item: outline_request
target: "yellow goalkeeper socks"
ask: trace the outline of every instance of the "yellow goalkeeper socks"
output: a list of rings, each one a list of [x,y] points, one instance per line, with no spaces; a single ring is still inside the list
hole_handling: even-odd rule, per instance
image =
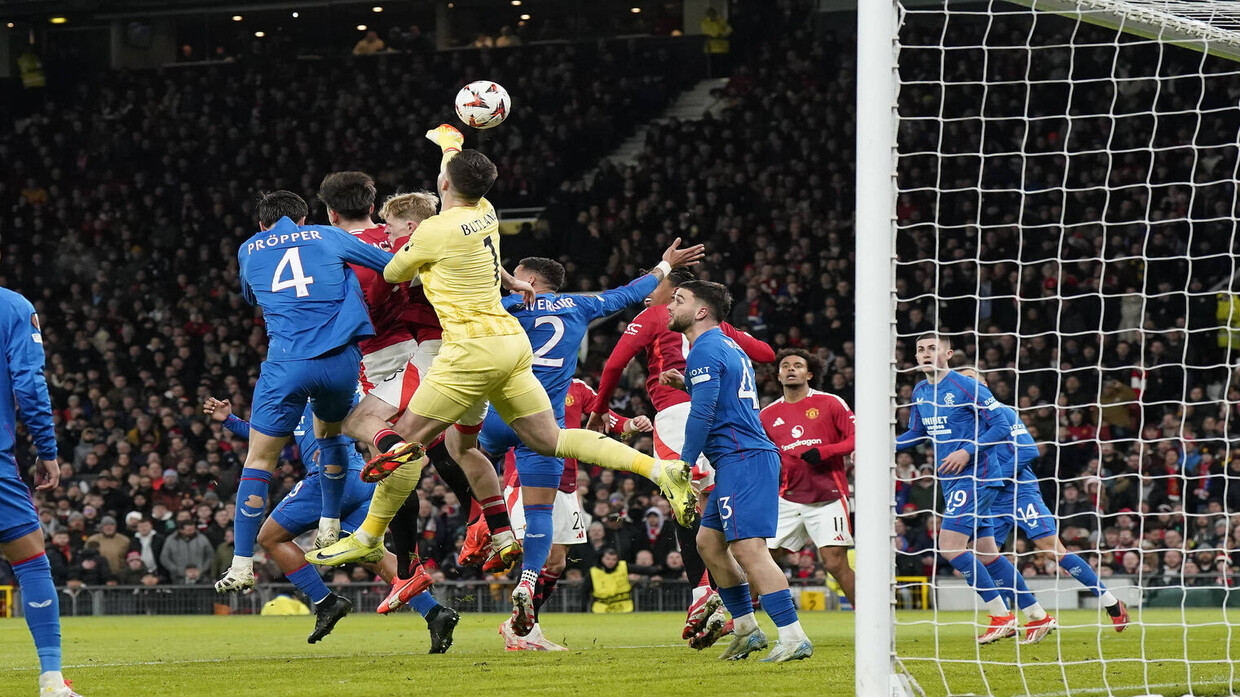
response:
[[[424,457],[417,461],[409,463],[396,469],[385,479],[378,484],[372,498],[367,516],[358,530],[359,541],[371,545],[377,540],[381,540],[391,520],[420,481],[423,469],[428,459]]]
[[[656,481],[658,461],[600,433],[584,429],[561,429],[554,455],[563,458],[572,458],[615,470],[631,472]]]

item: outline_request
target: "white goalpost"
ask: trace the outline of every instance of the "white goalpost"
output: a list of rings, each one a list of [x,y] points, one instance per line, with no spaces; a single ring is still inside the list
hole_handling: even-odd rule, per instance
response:
[[[858,3],[856,266],[857,431],[856,518],[857,562],[856,689],[857,695],[1230,695],[1240,690],[1237,673],[1240,557],[1240,204],[1240,1],[1180,0],[863,0]],[[1040,451],[1028,470],[1063,539],[1063,550],[1030,539],[1019,526],[1000,547],[1059,628],[1035,644],[1013,638],[979,646],[988,615],[974,590],[937,555],[943,500],[925,447],[894,457],[894,435],[904,429],[912,385],[922,378],[911,361],[916,337],[930,329],[950,337],[960,364],[976,365],[998,401],[1015,408]],[[1039,517],[1018,500],[1005,512],[1018,522]],[[1113,598],[1127,606],[1129,625],[1117,633]]]

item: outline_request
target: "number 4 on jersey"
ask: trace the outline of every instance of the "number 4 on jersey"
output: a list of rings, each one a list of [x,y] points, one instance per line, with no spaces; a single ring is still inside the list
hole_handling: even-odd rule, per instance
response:
[[[310,294],[308,286],[314,283],[314,277],[304,275],[298,247],[294,247],[287,250],[277,266],[272,278],[271,291],[276,292],[289,288],[295,288],[296,297],[308,297]],[[291,269],[291,278],[287,280],[280,280],[286,268]]]

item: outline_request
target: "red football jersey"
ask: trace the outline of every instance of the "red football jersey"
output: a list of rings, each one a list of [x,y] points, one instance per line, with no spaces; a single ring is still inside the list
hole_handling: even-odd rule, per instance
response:
[[[848,497],[847,468],[846,456],[855,449],[855,416],[844,400],[833,394],[810,390],[809,396],[795,403],[788,403],[781,398],[761,411],[760,418],[767,435],[780,450],[781,466],[780,496],[789,501],[806,504],[829,502]],[[799,456],[812,448],[819,448],[823,461],[817,465],[807,462]]]
[[[405,291],[385,281],[381,272],[350,263],[350,267],[358,278],[369,312],[375,335],[359,342],[359,348],[363,354],[369,354],[387,347],[414,338],[401,316]],[[389,252],[393,249],[386,231],[386,224],[350,232],[353,236],[370,245]]]
[[[418,342],[442,339],[442,327],[433,306],[427,298],[420,283],[405,286],[405,304],[401,317]],[[404,246],[410,237],[406,236],[395,241],[393,248],[398,249]]]
[[[596,397],[594,390],[586,383],[578,379],[573,379],[565,403],[565,428],[579,428],[583,425],[584,410]],[[558,489],[566,493],[575,493],[578,465],[577,459],[566,458],[564,462],[564,470]],[[505,459],[503,484],[505,488],[520,486],[515,464],[515,455],[510,449]],[[614,412],[609,412],[608,421],[608,430],[613,433],[623,433],[630,419],[619,415]]]
[[[642,351],[646,352],[648,376],[646,382],[646,390],[656,411],[662,411],[677,404],[690,401],[688,392],[658,383],[661,372],[672,369],[683,372],[690,343],[683,334],[668,329],[669,312],[666,304],[648,307],[628,325],[607,361],[601,377],[598,395],[589,411],[594,414],[608,411],[610,397],[619,383],[622,371],[632,358]],[[726,322],[719,325],[724,334],[735,340],[750,358],[760,363],[767,363],[775,360],[775,352],[768,344],[734,328]]]

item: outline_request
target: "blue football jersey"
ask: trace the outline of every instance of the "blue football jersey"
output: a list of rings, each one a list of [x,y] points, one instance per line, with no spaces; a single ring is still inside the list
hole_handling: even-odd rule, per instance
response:
[[[779,453],[767,435],[760,421],[760,406],[752,362],[736,342],[716,327],[704,332],[694,341],[686,358],[685,385],[691,398],[691,406],[680,460],[694,464],[702,453],[717,468],[727,464],[730,456],[764,450]]]
[[[0,357],[5,366],[0,374],[0,455],[12,462],[16,445],[17,413],[20,408],[21,419],[33,439],[39,458],[49,460],[57,458],[57,447],[50,400],[44,375],[44,355],[40,325],[33,306],[24,296],[5,288],[0,288],[0,340],[3,344],[3,353]]]
[[[340,229],[328,226],[299,226],[285,216],[267,230],[256,234],[240,246],[238,253],[242,292],[247,302],[262,307],[269,339],[268,360],[288,360],[312,358],[374,334],[367,308],[356,277],[347,264],[354,263],[381,272],[393,255],[366,244]]]
[[[1021,419],[1013,408],[1000,404],[999,410],[1005,413],[1012,423],[1010,430],[1010,444],[1015,447],[997,447],[990,451],[996,466],[990,476],[1007,478],[1003,483],[1006,486],[1014,486],[1013,477],[1021,481],[1036,481],[1036,477],[1033,473],[1030,464],[1037,456],[1036,445]]]
[[[319,447],[313,429],[313,414],[311,406],[308,402],[299,422],[295,428],[293,434],[304,467],[308,476],[318,473],[318,456]],[[231,416],[222,424],[230,431],[248,440],[250,436],[250,423],[235,416]],[[348,456],[348,471],[360,471],[366,462],[356,448],[350,448]]]
[[[1014,412],[997,401],[988,389],[973,379],[950,370],[937,384],[922,381],[914,387],[907,431],[896,439],[896,450],[910,448],[923,440],[930,439],[934,445],[936,468],[941,460],[953,452],[963,449],[972,456],[968,468],[954,478],[973,476],[995,487],[1003,486],[1003,478],[1013,478],[1015,465],[1011,438],[1017,420]]]
[[[505,309],[519,321],[529,337],[534,356],[532,362],[534,374],[546,390],[558,418],[562,418],[565,402],[577,366],[579,348],[591,322],[640,302],[658,287],[659,280],[653,275],[647,274],[622,287],[605,291],[597,295],[560,295],[552,293],[539,294],[532,306],[525,306],[520,295],[507,295],[503,301]]]

